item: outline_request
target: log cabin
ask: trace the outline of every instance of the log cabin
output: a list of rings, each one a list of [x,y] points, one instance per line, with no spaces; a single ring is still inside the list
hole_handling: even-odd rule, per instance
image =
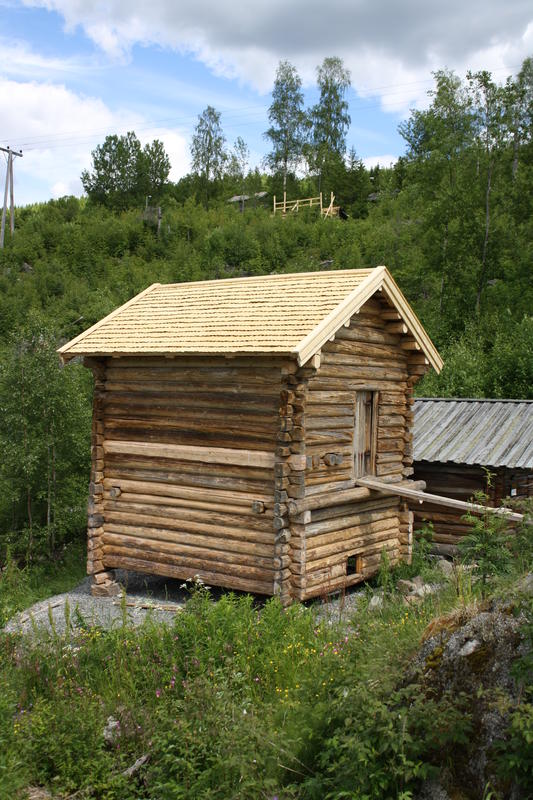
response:
[[[479,491],[485,493],[490,506],[499,506],[505,498],[533,498],[533,400],[519,400],[443,398],[417,398],[414,403],[414,476],[425,483],[428,491],[436,495],[463,501],[471,500]],[[433,552],[453,556],[462,537],[471,531],[471,527],[464,518],[465,510],[426,502],[422,505],[416,501],[411,504],[415,519],[415,529],[420,531],[426,522],[433,525]]]
[[[58,350],[64,362],[77,357],[94,373],[92,456],[88,517],[88,573],[94,576],[93,593],[102,595],[115,590],[110,571],[116,568],[185,579],[198,575],[205,583],[265,595],[279,595],[284,605],[341,590],[376,573],[384,550],[392,563],[410,556],[413,517],[396,489],[412,485],[413,384],[430,368],[441,370],[440,356],[385,266],[368,269],[287,274],[168,285],[154,284]],[[362,485],[372,478],[379,488]]]

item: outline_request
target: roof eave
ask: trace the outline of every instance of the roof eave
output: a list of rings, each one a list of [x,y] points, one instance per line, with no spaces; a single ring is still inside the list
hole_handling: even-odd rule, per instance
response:
[[[87,352],[69,352],[73,346],[82,341],[93,332],[98,329],[125,309],[139,301],[143,297],[157,287],[161,285],[160,283],[154,283],[122,305],[117,308],[105,317],[97,322],[92,326],[56,350],[64,364],[72,358],[79,355],[82,356],[96,355],[95,353]]]
[[[380,266],[375,268],[356,288],[301,341],[295,349],[299,365],[302,366],[346,323],[379,288],[383,280],[383,274],[387,271],[385,267]]]
[[[432,366],[438,374],[442,369],[444,363],[441,357],[419,320],[391,275],[385,267],[385,273],[383,287],[384,292],[389,299],[401,315],[403,321],[407,326],[412,336],[419,345]]]
[[[294,351],[262,350],[234,350],[230,351],[204,350],[130,350],[119,351],[115,350],[91,350],[87,349],[74,352],[60,353],[62,360],[66,362],[76,357],[111,358],[139,358],[144,357],[151,358],[155,357],[160,358],[217,357],[224,358],[230,361],[234,359],[255,357],[277,359],[296,359],[297,355]]]
[[[443,361],[417,317],[409,305],[406,299],[385,266],[377,266],[362,283],[358,286],[316,327],[300,342],[295,351],[297,355],[299,365],[303,366],[336,333],[378,290],[383,289],[384,293],[399,312],[410,333],[418,344],[431,365],[438,373],[442,370]]]

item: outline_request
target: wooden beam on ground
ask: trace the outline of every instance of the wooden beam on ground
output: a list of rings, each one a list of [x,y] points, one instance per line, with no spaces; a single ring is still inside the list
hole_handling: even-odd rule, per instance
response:
[[[513,521],[522,521],[524,516],[505,508],[495,508],[458,500],[424,492],[413,487],[408,487],[403,484],[393,484],[380,481],[372,477],[366,476],[355,480],[356,484],[363,488],[372,489],[380,492],[384,494],[395,494],[416,501],[420,503],[427,502],[478,514],[489,512],[506,518]]]

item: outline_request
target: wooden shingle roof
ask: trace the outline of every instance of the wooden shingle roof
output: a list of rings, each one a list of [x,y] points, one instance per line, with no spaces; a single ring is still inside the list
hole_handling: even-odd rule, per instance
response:
[[[59,349],[63,360],[79,355],[107,356],[118,355],[234,355],[257,354],[295,356],[302,365],[380,288],[397,309],[432,365],[439,371],[443,363],[429,338],[385,267],[367,269],[287,274],[163,285],[154,284],[71,341]]]

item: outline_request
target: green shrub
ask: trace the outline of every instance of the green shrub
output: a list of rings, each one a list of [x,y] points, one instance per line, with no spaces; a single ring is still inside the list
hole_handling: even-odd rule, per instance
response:
[[[513,674],[521,689],[518,702],[511,711],[507,734],[504,741],[496,743],[497,761],[500,775],[508,782],[514,782],[527,792],[527,796],[533,796],[533,598],[529,596],[520,603],[518,609],[525,617],[521,631],[524,637],[524,652],[513,664]]]

